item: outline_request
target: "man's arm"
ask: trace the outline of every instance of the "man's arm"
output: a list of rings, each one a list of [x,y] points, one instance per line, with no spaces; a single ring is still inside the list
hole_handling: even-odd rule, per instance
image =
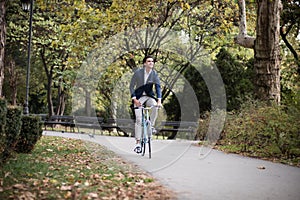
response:
[[[137,84],[137,73],[133,73],[135,74],[132,76],[129,88],[130,90],[132,100],[135,106],[139,106],[137,107],[141,106],[141,104],[137,98],[136,100],[135,88]]]
[[[154,74],[156,75],[155,78],[155,86],[156,94],[158,99],[157,104],[159,106],[161,106],[161,101],[162,95],[161,91],[160,80],[157,72]]]
[[[136,73],[134,73],[131,79],[130,86],[129,87],[131,95],[131,98],[135,98],[136,96],[135,92],[136,80]]]

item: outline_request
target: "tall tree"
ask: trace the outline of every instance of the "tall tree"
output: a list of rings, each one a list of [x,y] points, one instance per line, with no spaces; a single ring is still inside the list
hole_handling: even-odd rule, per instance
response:
[[[280,49],[279,44],[280,38],[280,16],[282,8],[281,0],[261,0],[257,1],[257,9],[256,32],[256,38],[250,37],[247,34],[246,25],[246,21],[245,0],[239,0],[240,16],[240,31],[239,35],[235,39],[236,43],[248,48],[253,48],[255,61],[254,62],[254,66],[256,74],[256,78],[254,82],[256,89],[255,88],[256,95],[259,99],[264,100],[270,101],[271,100],[280,103]]]
[[[4,57],[5,43],[6,31],[5,14],[6,11],[5,6],[5,1],[7,0],[1,0],[0,3],[0,97],[2,97],[3,96],[2,91],[4,80]]]
[[[255,83],[257,94],[258,97],[263,100],[273,100],[277,103],[280,103],[280,44],[279,46],[280,38],[280,14],[282,9],[282,5],[280,0],[263,0],[258,2],[256,34],[257,34],[254,48],[255,52],[254,57],[255,58],[254,65],[257,77]]]

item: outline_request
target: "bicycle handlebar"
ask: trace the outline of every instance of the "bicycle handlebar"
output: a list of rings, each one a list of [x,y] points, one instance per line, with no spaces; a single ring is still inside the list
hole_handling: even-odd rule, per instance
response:
[[[137,109],[148,110],[152,109],[154,107],[160,108],[162,106],[153,105],[155,106],[146,107],[142,106],[138,107],[134,107],[134,109]]]

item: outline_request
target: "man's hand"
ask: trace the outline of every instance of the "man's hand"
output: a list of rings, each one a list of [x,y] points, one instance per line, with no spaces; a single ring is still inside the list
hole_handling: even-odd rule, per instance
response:
[[[158,99],[157,104],[158,107],[162,107],[161,99]]]
[[[141,107],[142,105],[138,99],[133,99],[133,102],[136,107]]]

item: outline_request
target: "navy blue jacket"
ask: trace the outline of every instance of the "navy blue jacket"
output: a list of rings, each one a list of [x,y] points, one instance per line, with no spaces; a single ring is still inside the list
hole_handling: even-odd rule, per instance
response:
[[[154,98],[161,98],[162,97],[160,85],[160,80],[156,71],[154,70],[152,70],[147,80],[146,84],[144,84],[144,76],[145,70],[144,68],[140,68],[135,71],[130,83],[130,87],[131,97],[135,97],[138,99],[142,96],[144,92],[145,92],[147,96]],[[155,95],[153,91],[153,86],[155,86],[156,94],[157,96],[155,97]]]

